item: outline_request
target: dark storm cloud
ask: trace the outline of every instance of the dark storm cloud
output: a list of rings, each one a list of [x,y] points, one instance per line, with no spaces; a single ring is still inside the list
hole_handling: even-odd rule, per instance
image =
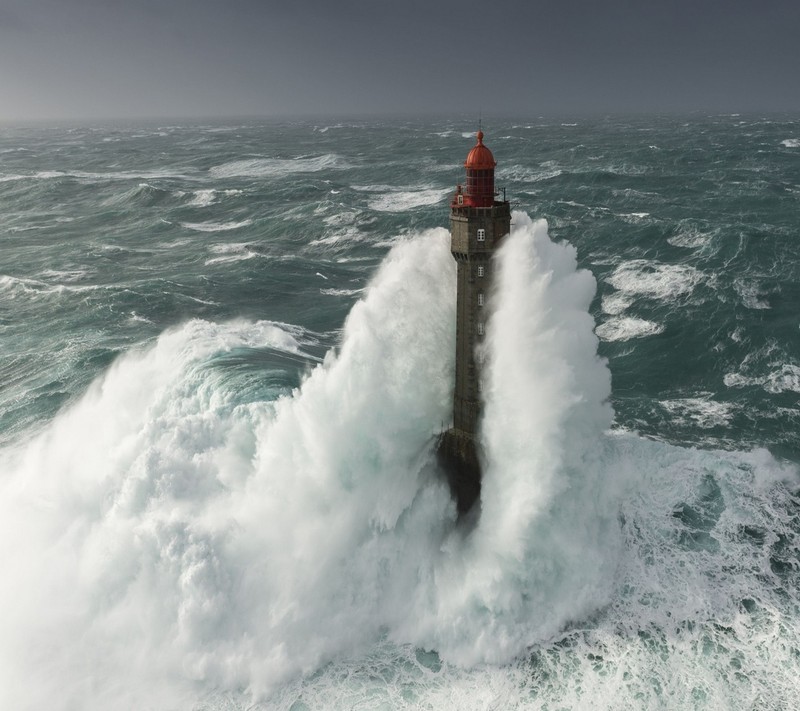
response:
[[[0,16],[0,119],[67,117],[212,116],[217,115],[405,113],[415,114],[607,112],[709,109],[735,111],[800,109],[797,69],[800,63],[800,3],[795,0],[698,0],[655,3],[627,0],[596,2],[569,0],[505,0],[460,2],[363,0],[275,2],[271,0],[5,0]]]

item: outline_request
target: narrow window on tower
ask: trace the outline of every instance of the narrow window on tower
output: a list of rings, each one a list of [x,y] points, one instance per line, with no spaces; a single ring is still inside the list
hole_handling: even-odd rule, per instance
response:
[[[477,276],[479,277],[483,277],[484,275],[484,266],[478,266],[477,269]]]
[[[481,242],[485,241],[485,229],[478,229],[477,234],[477,241]]]
[[[484,304],[484,294],[485,293],[481,292],[478,295],[478,305],[482,307]]]
[[[477,329],[478,335],[483,336],[484,334],[484,326],[483,322],[479,322],[477,325]]]

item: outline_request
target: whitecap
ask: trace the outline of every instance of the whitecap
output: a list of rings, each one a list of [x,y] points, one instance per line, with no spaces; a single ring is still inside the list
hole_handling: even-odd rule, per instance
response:
[[[204,207],[216,203],[220,195],[229,196],[238,195],[244,192],[238,189],[227,189],[223,190],[213,189],[201,189],[193,192],[193,198],[187,204],[191,206]],[[184,193],[180,191],[175,195],[182,196]]]
[[[359,210],[345,210],[343,211],[337,212],[324,218],[323,219],[324,224],[333,227],[347,226],[354,225],[357,221],[361,213]]]
[[[774,394],[790,391],[800,393],[800,366],[792,364],[783,364],[780,368],[771,372],[764,381],[764,389],[768,392]]]
[[[215,189],[202,189],[194,192],[194,197],[188,204],[192,206],[204,207],[213,204],[215,201]]]
[[[778,394],[788,391],[800,393],[800,366],[786,362],[764,376],[749,376],[735,372],[726,373],[722,380],[727,387],[738,388],[755,385],[761,387],[770,394]]]
[[[41,291],[47,287],[46,283],[41,281],[28,278],[20,278],[7,275],[0,275],[0,292],[10,293],[12,298],[16,295],[35,291],[37,292]]]
[[[202,232],[214,232],[235,230],[252,224],[252,219],[247,219],[239,222],[234,221],[223,223],[188,223],[190,222],[180,223],[182,227]]]
[[[771,307],[764,294],[757,283],[739,277],[734,280],[733,285],[740,297],[744,306],[750,309],[757,310],[761,310],[770,309]]]
[[[254,258],[260,256],[251,249],[249,245],[245,243],[231,243],[229,244],[215,245],[210,248],[210,252],[220,255],[209,259],[205,261],[205,265],[242,261]]]
[[[713,232],[705,232],[693,226],[688,226],[680,230],[678,234],[668,238],[667,242],[673,246],[687,248],[698,248],[707,245],[713,237]]]
[[[369,207],[374,210],[384,212],[402,212],[424,206],[433,205],[439,202],[452,191],[451,187],[442,189],[433,189],[388,193],[369,201]]]
[[[511,165],[503,168],[498,171],[498,177],[506,180],[510,180],[522,182],[537,182],[549,180],[559,176],[563,174],[563,170],[551,164],[543,166],[538,170],[527,166],[515,165]]]
[[[348,163],[342,158],[335,154],[326,154],[315,157],[301,157],[290,159],[268,158],[253,158],[225,163],[209,169],[209,174],[217,178],[236,177],[277,177],[293,173],[306,173],[317,172],[328,169],[340,169],[349,167]]]
[[[650,213],[644,212],[634,212],[630,213],[621,213],[619,216],[626,222],[633,224],[639,224],[646,221],[650,217]]]
[[[360,192],[389,192],[406,189],[413,189],[409,186],[406,187],[386,184],[368,184],[366,185],[350,185],[351,189]]]
[[[633,302],[632,296],[618,291],[604,294],[601,301],[601,307],[604,313],[611,315],[618,315],[625,311]]]
[[[651,298],[669,300],[691,293],[697,285],[705,279],[704,273],[689,265],[673,264],[638,259],[621,263],[606,280],[610,284],[623,293],[640,295]]]
[[[352,242],[357,242],[362,240],[364,235],[355,227],[348,227],[343,230],[333,232],[314,240],[310,244],[311,246],[326,245],[334,245]]]
[[[786,139],[781,142],[782,145],[788,148],[800,148],[800,139],[794,138]]]
[[[329,288],[327,289],[320,289],[320,293],[324,295],[335,296],[353,296],[362,293],[365,289],[341,289]]]
[[[82,293],[111,288],[107,286],[95,285],[82,285],[54,284],[31,278],[19,278],[6,275],[0,275],[0,291],[8,294],[11,299],[21,296],[27,296],[34,299],[40,296],[57,295],[68,293]],[[79,277],[75,275],[72,279],[76,281]]]
[[[665,329],[664,325],[655,322],[633,317],[613,317],[596,327],[595,332],[599,338],[605,341],[626,341],[635,338],[640,338],[655,335],[662,333]]]
[[[671,414],[677,423],[695,425],[705,429],[728,425],[737,408],[735,403],[714,401],[708,393],[703,393],[703,397],[680,398],[660,401],[661,406]]]
[[[38,276],[48,279],[54,279],[66,282],[75,282],[84,278],[90,273],[85,269],[59,270],[47,269],[41,272]]]

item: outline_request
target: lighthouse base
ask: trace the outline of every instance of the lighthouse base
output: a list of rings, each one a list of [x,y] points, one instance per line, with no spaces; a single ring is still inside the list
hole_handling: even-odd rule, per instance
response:
[[[481,483],[481,469],[475,437],[461,430],[453,428],[443,433],[439,440],[437,450],[437,461],[446,474],[452,495],[456,503],[459,517],[467,514],[480,499]]]

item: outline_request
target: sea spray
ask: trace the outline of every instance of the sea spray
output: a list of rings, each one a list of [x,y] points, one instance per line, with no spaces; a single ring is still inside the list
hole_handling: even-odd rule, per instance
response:
[[[433,443],[451,408],[455,317],[455,271],[446,231],[437,229],[402,241],[391,251],[344,325],[342,344],[308,375],[298,389],[271,402],[240,401],[232,378],[219,378],[216,356],[242,344],[302,354],[303,335],[275,324],[211,324],[197,320],[162,335],[151,348],[121,357],[79,402],[63,411],[42,435],[15,456],[2,498],[4,564],[9,577],[0,601],[12,614],[3,619],[3,701],[18,708],[100,708],[117,705],[180,705],[200,688],[242,689],[259,699],[332,660],[362,656],[381,639],[437,650],[445,661],[461,665],[506,662],[606,603],[618,552],[614,475],[605,467],[604,431],[610,423],[608,370],[597,354],[588,305],[595,290],[592,276],[576,267],[574,248],[550,242],[544,225],[517,213],[515,229],[501,252],[485,351],[485,487],[480,520],[472,531],[456,527],[454,506],[433,462]]]
[[[428,464],[430,445],[450,406],[454,328],[454,268],[444,229],[404,241],[392,251],[344,326],[343,341],[292,395],[271,403],[240,403],[230,378],[224,388],[214,369],[214,355],[242,344],[299,352],[298,340],[279,326],[240,323],[220,326],[196,321],[162,335],[148,350],[123,356],[78,402],[65,410],[21,453],[4,453],[2,511],[3,608],[0,701],[13,708],[105,708],[122,705],[169,705],[190,691],[189,682],[266,694],[287,678],[316,669],[327,660],[366,649],[399,616],[407,615],[412,593],[455,514],[447,490]]]
[[[596,290],[591,273],[577,268],[575,247],[550,241],[545,221],[532,222],[524,212],[513,215],[514,228],[497,254],[491,316],[479,360],[484,361],[483,388],[485,403],[481,440],[485,459],[480,520],[465,542],[451,541],[436,572],[435,605],[421,603],[418,610],[419,642],[438,650],[445,658],[465,665],[507,662],[534,643],[549,638],[570,622],[581,618],[607,603],[621,544],[615,506],[618,482],[604,462],[605,432],[614,417],[608,402],[611,378],[605,361],[597,356],[597,342],[588,308]]]
[[[342,346],[314,371],[293,396],[277,403],[274,420],[261,428],[255,462],[256,473],[233,505],[247,534],[237,537],[234,555],[249,563],[242,582],[255,609],[248,610],[254,653],[246,681],[256,693],[266,693],[288,676],[317,669],[323,662],[340,655],[363,651],[407,615],[418,581],[426,576],[447,527],[453,524],[455,511],[445,486],[431,467],[431,445],[442,420],[448,417],[452,391],[452,348],[454,338],[455,274],[446,231],[435,230],[395,247],[346,321]]]
[[[179,694],[186,671],[174,648],[194,603],[191,588],[203,577],[216,588],[200,606],[223,598],[229,585],[215,553],[215,533],[206,523],[208,502],[247,476],[253,421],[266,415],[264,409],[240,402],[235,391],[224,387],[211,365],[216,354],[240,347],[261,347],[297,354],[304,340],[269,322],[236,322],[220,325],[195,320],[162,335],[152,347],[123,355],[79,400],[59,414],[46,430],[20,450],[1,452],[0,551],[4,574],[0,592],[0,706],[11,708],[98,708],[134,704],[138,698],[167,705]],[[208,573],[216,568],[217,581]]]

